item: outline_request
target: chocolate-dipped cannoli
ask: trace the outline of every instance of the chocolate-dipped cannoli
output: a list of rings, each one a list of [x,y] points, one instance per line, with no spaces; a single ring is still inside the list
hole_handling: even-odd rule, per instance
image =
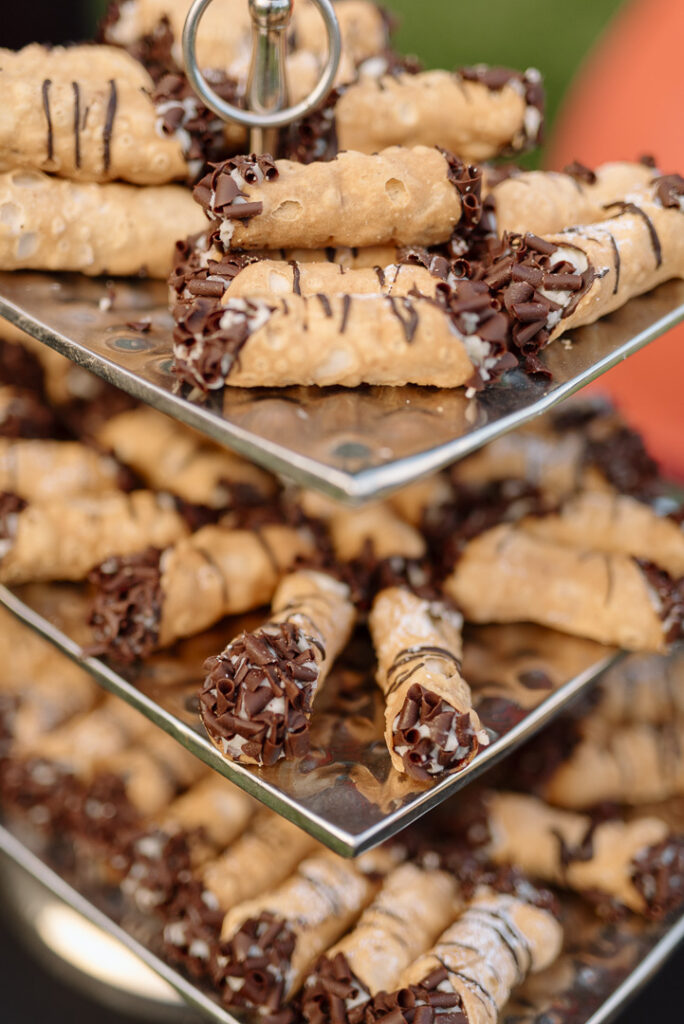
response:
[[[330,159],[338,152],[347,150],[374,153],[391,146],[442,146],[465,160],[478,162],[506,153],[518,152],[536,144],[541,136],[544,100],[540,74],[534,68],[522,73],[510,69],[479,66],[453,72],[434,70],[409,74],[400,72],[376,77],[362,73],[358,80],[339,88],[323,110],[307,119],[296,135],[299,144],[294,147],[298,159]]]
[[[53,410],[41,400],[37,392],[26,388],[9,385],[0,385],[0,438],[11,438],[42,439],[49,438],[59,432],[59,427]],[[3,378],[2,370],[0,366],[0,382]]]
[[[221,992],[224,1003],[230,1006],[251,1006],[275,1012],[298,990],[315,959],[345,932],[372,899],[378,888],[378,876],[363,873],[363,856],[354,863],[327,851],[303,860],[293,876],[275,890],[239,905],[228,912],[223,924],[220,945],[213,958],[212,975]],[[387,854],[387,870],[392,866],[391,856]]]
[[[169,497],[144,491],[136,491],[129,494],[117,493],[50,500],[27,504],[15,494],[0,493],[0,582],[11,585],[26,582],[56,580],[84,580],[90,571],[107,557],[127,555],[150,545],[161,548],[176,541],[188,531]]]
[[[52,173],[74,181],[105,183],[119,179],[140,185],[162,185],[178,179],[196,178],[208,160],[222,159],[229,152],[224,143],[222,121],[207,109],[189,87],[183,75],[165,76],[157,87],[141,63],[119,48],[99,45],[82,45],[50,48],[33,43],[18,52],[0,50],[0,88],[8,101],[0,130],[0,172],[28,168]],[[220,76],[211,83],[227,99],[234,100],[235,86]]]
[[[218,774],[211,772],[164,808],[132,844],[130,869],[123,885],[124,892],[143,910],[159,909],[168,905],[178,887],[197,875],[203,866],[216,858],[244,832],[255,813],[256,806],[249,796]]]
[[[550,911],[511,895],[485,892],[477,896],[458,920],[444,932],[432,950],[420,957],[403,974],[394,993],[379,993],[368,1012],[367,1020],[374,1024],[388,1017],[402,1024],[418,1019],[426,1024],[445,1018],[453,1024],[495,1024],[513,989],[524,981],[528,974],[538,972],[549,966],[560,953],[563,935],[560,924]]]
[[[583,547],[598,551],[621,553],[652,562],[675,579],[684,576],[684,532],[677,516],[659,515],[654,509],[628,496],[596,491],[578,492],[562,504],[556,513],[521,520],[520,527],[537,537],[571,547]]]
[[[513,253],[509,250],[491,264],[486,279],[505,306],[511,319],[513,344],[524,354],[532,354],[567,331],[592,322],[622,306],[631,298],[648,291],[664,281],[684,275],[684,179],[677,174],[655,179],[652,184],[634,190],[624,199],[610,204],[611,217],[597,224],[568,228],[557,234],[512,236]]]
[[[501,236],[506,232],[544,234],[561,231],[571,225],[588,224],[606,219],[610,215],[606,205],[621,200],[635,189],[647,185],[656,177],[658,172],[642,163],[617,162],[600,165],[595,172],[576,164],[571,166],[562,173],[550,171],[531,171],[514,173],[487,189],[486,174],[483,189],[486,194],[483,226]]]
[[[205,663],[206,676],[200,697],[201,716],[210,738],[224,755],[240,763],[270,765],[282,758],[302,756],[309,748],[309,726],[313,703],[336,658],[348,641],[355,619],[348,586],[328,574],[310,570],[302,570],[283,577],[272,599],[270,619],[255,632],[242,634],[230,643],[221,654]]]
[[[576,745],[568,758],[559,765],[541,787],[543,798],[562,807],[579,810],[590,808],[605,801],[633,804],[653,803],[684,793],[684,721],[676,719],[659,727],[647,724],[612,726],[601,730],[601,735],[588,736]]]
[[[348,295],[229,298],[222,304],[218,299],[200,298],[191,307],[180,305],[175,309],[174,370],[180,379],[203,390],[232,386],[273,386],[306,385],[355,387],[362,383],[396,386],[410,383],[452,388],[492,378],[514,358],[505,350],[506,317],[489,302],[487,285],[463,281],[444,303],[421,296]],[[367,346],[367,337],[374,337],[374,346]]]
[[[596,702],[592,709],[591,718],[613,725],[640,723],[655,725],[665,724],[677,719],[684,719],[684,660],[680,653],[676,652],[668,658],[651,655],[633,655],[610,670],[601,678],[596,695]]]
[[[321,848],[317,842],[290,822],[269,811],[260,810],[248,829],[217,858],[181,876],[174,887],[160,887],[158,882],[151,886],[156,906],[162,910],[166,921],[163,931],[164,948],[172,959],[181,963],[195,975],[206,975],[209,970],[210,953],[219,940],[224,916],[230,909],[279,885],[295,870],[299,862]]]
[[[100,691],[89,675],[68,658],[62,655],[47,641],[3,608],[0,611],[0,695],[17,698],[11,714],[11,738],[18,748],[31,746],[75,716],[91,710],[97,701]]]
[[[378,660],[377,681],[385,696],[385,737],[394,767],[416,779],[425,780],[465,767],[489,740],[473,708],[470,688],[461,675],[461,638],[462,616],[445,605],[423,600],[401,588],[391,588],[381,592],[374,601],[369,623]]]
[[[273,161],[269,156],[233,158],[215,166],[194,188],[194,196],[212,221],[217,221],[223,246],[249,249],[301,247],[396,245],[431,245],[447,241],[460,221],[471,226],[479,220],[481,172],[468,167],[448,152],[422,146],[411,149],[393,147],[373,155],[350,152],[341,153],[335,160],[304,165],[286,160]]]
[[[102,455],[78,441],[55,441],[47,439],[18,439],[0,438],[0,491],[14,493],[28,502],[67,499],[71,496],[97,494],[118,489],[122,481],[121,466],[111,457]]]
[[[24,269],[78,271],[88,275],[141,275],[166,279],[171,269],[176,238],[201,231],[204,219],[186,188],[171,185],[140,188],[126,184],[78,183],[55,178],[34,170],[14,170],[0,175],[0,205],[13,213],[0,222],[0,270]]]
[[[663,651],[680,636],[684,609],[680,583],[650,564],[625,555],[564,546],[529,534],[516,525],[502,524],[476,537],[467,544],[453,571],[444,582],[444,591],[460,606],[467,620],[484,623],[528,621],[630,650]]]
[[[164,551],[150,549],[120,558],[109,557],[91,576],[96,592],[91,619],[95,637],[94,649],[125,661],[145,656],[156,648],[170,645],[177,639],[200,632],[227,615],[243,613],[257,608],[270,600],[282,575],[292,567],[298,558],[312,553],[313,545],[308,532],[274,524],[250,531],[209,525]]]
[[[276,485],[272,477],[240,457],[208,441],[193,430],[150,408],[141,407],[122,413],[107,420],[97,432],[96,439],[102,447],[112,451],[119,461],[133,469],[146,485],[156,490],[167,490],[188,502],[213,508],[224,508],[234,503],[255,503],[273,495]]]
[[[491,791],[486,798],[486,856],[498,865],[515,864],[526,874],[591,896],[594,901],[621,905],[646,916],[656,918],[668,913],[684,896],[681,875],[684,864],[684,842],[671,834],[667,824],[656,817],[639,817],[627,822],[618,819],[594,820],[588,816],[554,808],[529,795]]]
[[[341,1024],[362,1024],[369,1000],[380,991],[393,991],[404,969],[425,952],[459,913],[461,906],[454,877],[437,869],[423,869],[412,863],[404,863],[389,874],[376,898],[366,909],[353,929],[321,957],[305,982],[302,1008],[305,1019],[311,1024],[335,1021]]]

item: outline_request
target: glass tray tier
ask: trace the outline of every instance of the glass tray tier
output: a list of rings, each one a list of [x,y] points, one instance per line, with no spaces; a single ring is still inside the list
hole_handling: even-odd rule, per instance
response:
[[[197,715],[197,698],[204,658],[221,650],[232,636],[263,621],[263,613],[227,620],[212,630],[151,656],[138,666],[123,669],[82,654],[87,607],[86,593],[77,586],[61,585],[29,585],[14,592],[0,586],[0,603],[90,672],[102,687],[124,699],[211,767],[339,853],[353,857],[392,836],[482,774],[536,732],[598,678],[621,655],[598,644],[532,625],[470,627],[465,634],[464,675],[473,688],[475,706],[492,731],[492,742],[464,770],[428,785],[417,783],[392,768],[383,735],[384,721],[382,696],[373,681],[373,661],[368,638],[360,633],[336,664],[316,702],[311,731],[311,751],[306,757],[262,769],[241,766],[225,759],[208,739]],[[517,681],[531,676],[547,687],[530,689]],[[518,701],[511,714],[510,697]]]
[[[468,400],[463,389],[364,387],[356,389],[331,388],[247,389],[226,388],[211,395],[207,401],[190,401],[177,386],[171,371],[172,353],[171,322],[164,283],[118,280],[114,283],[72,275],[0,272],[0,314],[22,329],[137,398],[190,425],[272,471],[347,501],[364,501],[386,493],[453,462],[553,406],[668,330],[684,318],[684,281],[673,281],[630,303],[616,313],[553,344],[541,357],[552,374],[552,380],[533,380],[514,370],[492,388]],[[151,329],[143,331],[131,326],[149,320]]]
[[[607,1024],[670,957],[684,938],[684,915],[659,923],[648,923],[634,916],[617,924],[603,922],[575,899],[563,897],[562,904],[566,945],[559,959],[549,969],[527,980],[501,1014],[500,1024]],[[178,992],[188,1005],[216,1024],[253,1024],[254,1019],[234,1015],[223,1008],[212,994],[167,964],[164,960],[154,919],[135,912],[122,901],[119,891],[74,876],[60,865],[56,854],[39,837],[25,829],[21,823],[0,823],[0,852],[22,868],[54,895],[122,944]],[[673,801],[664,808],[668,818],[684,827],[684,808],[681,801]]]

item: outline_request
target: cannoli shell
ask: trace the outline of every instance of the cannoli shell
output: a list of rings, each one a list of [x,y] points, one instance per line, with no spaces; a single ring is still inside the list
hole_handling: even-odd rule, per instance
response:
[[[0,438],[0,490],[15,493],[29,502],[68,498],[72,495],[96,494],[118,488],[120,468],[113,459],[100,454],[77,441],[54,441],[46,439],[12,439]]]
[[[426,552],[425,540],[418,531],[395,515],[390,506],[383,503],[366,505],[358,509],[348,509],[340,511],[329,520],[329,530],[335,552],[340,561],[348,561],[360,556],[366,544],[371,542],[374,556],[379,559],[383,559],[398,556],[410,559],[422,558]]]
[[[676,652],[667,659],[652,655],[633,655],[603,676],[599,688],[599,699],[591,717],[612,725],[644,723],[654,725],[664,724],[676,719],[684,719],[684,658]]]
[[[422,266],[407,264],[392,264],[382,267],[350,269],[346,270],[342,265],[330,262],[306,262],[301,265],[294,261],[261,260],[246,266],[232,282],[224,295],[224,302],[231,298],[256,295],[288,295],[293,293],[309,296],[320,294],[385,294],[405,297],[415,292],[434,297],[439,280]]]
[[[7,584],[52,580],[84,580],[90,570],[111,556],[133,554],[149,546],[164,548],[186,534],[186,526],[167,498],[145,491],[137,491],[130,494],[114,493],[91,497],[87,496],[31,504],[17,515],[16,528],[12,539],[4,542],[5,553],[0,562],[0,581]]]
[[[92,45],[50,48],[33,43],[19,51],[0,50],[0,88],[5,99],[0,112],[0,173],[28,167],[75,181],[106,182],[119,179],[141,185],[159,185],[188,177],[188,166],[178,139],[157,130],[157,113],[152,98],[154,83],[140,62],[118,47]]]
[[[470,621],[483,623],[529,621],[608,644],[635,650],[664,651],[667,647],[667,627],[660,615],[658,599],[637,563],[627,556],[567,547],[533,536],[508,524],[503,524],[478,536],[467,545],[453,572],[445,581],[444,590],[458,605]]]
[[[209,525],[163,553],[160,564],[161,574],[162,608],[158,645],[166,646],[178,638],[200,632],[226,615],[246,612],[265,604],[272,598],[280,577],[298,558],[311,552],[311,543],[305,535],[287,526],[269,525],[257,531],[235,530]]]
[[[447,241],[461,218],[462,206],[458,190],[448,177],[449,167],[447,158],[435,148],[417,147],[410,149],[391,147],[372,156],[355,152],[342,152],[332,161],[304,165],[287,160],[277,160],[278,178],[258,184],[245,184],[240,188],[248,203],[262,203],[261,211],[247,220],[222,220],[220,236],[224,245],[248,249],[304,247],[399,245],[432,245]]]
[[[119,699],[111,698],[92,711],[75,717],[50,734],[39,738],[35,745],[27,745],[20,753],[35,756],[71,769],[81,776],[90,777],[100,762],[121,752],[132,743],[139,740],[154,728],[143,715]]]
[[[220,508],[230,504],[230,484],[246,485],[265,497],[273,493],[276,483],[269,475],[240,457],[208,441],[191,429],[150,408],[141,407],[117,415],[106,421],[97,433],[97,440],[101,446],[112,451],[119,461],[132,468],[150,487],[160,490],[168,490],[189,502],[214,508]]]
[[[382,990],[391,991],[396,985],[403,970],[432,944],[457,915],[460,905],[456,882],[452,876],[442,871],[423,869],[412,863],[405,863],[388,875],[373,903],[364,911],[355,928],[325,953],[330,961],[339,953],[344,954],[351,970],[371,996]]]
[[[376,679],[386,698],[385,719],[385,737],[393,766],[399,771],[405,771],[404,761],[396,749],[395,723],[403,708],[409,691],[413,685],[420,684],[429,692],[440,697],[458,713],[469,715],[472,731],[478,737],[472,744],[470,756],[462,764],[468,763],[478,750],[480,742],[487,743],[487,737],[472,706],[472,697],[469,686],[461,676],[456,663],[462,654],[461,619],[457,613],[450,614],[446,611],[439,617],[432,615],[429,603],[400,588],[388,588],[377,596],[370,614],[369,623],[378,662]],[[427,652],[423,659],[418,658],[408,668],[417,663],[420,667],[397,685],[397,676],[402,679],[402,669],[392,671],[397,659],[405,652],[414,651],[418,654],[423,647]],[[436,655],[435,649],[445,651],[445,659]]]
[[[569,498],[556,514],[527,518],[520,523],[520,527],[537,537],[570,547],[586,547],[598,551],[621,553],[653,562],[676,579],[684,575],[684,530],[674,519],[660,516],[650,507],[628,496],[587,490]]]
[[[255,812],[256,806],[250,797],[227,780],[212,771],[208,776],[198,782],[171,803],[159,816],[160,825],[167,832],[202,830],[203,834],[216,851],[224,850],[246,829]]]
[[[139,275],[166,279],[172,267],[176,239],[201,231],[206,223],[202,213],[187,189],[172,185],[141,188],[126,184],[78,183],[51,177],[35,170],[14,170],[0,175],[0,205],[6,212],[0,224],[0,270],[24,269],[78,271],[88,275]]]

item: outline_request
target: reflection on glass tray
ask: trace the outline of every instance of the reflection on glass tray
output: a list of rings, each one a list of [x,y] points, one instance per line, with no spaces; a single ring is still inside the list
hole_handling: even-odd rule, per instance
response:
[[[104,308],[113,293],[104,281],[69,275],[0,272],[0,315],[138,398],[187,423],[272,470],[341,498],[363,500],[389,491],[456,460],[560,401],[684,319],[684,281],[673,281],[634,301],[599,323],[573,332],[571,346],[567,340],[554,343],[542,357],[553,375],[552,381],[533,381],[514,370],[490,390],[469,401],[462,390],[442,390],[409,386],[402,388],[317,389],[251,390],[228,388],[211,396],[207,404],[192,402],[177,393],[171,371],[171,319],[166,307],[166,287],[160,282],[116,281],[110,309]],[[148,319],[151,328],[143,333],[130,325]]]
[[[549,969],[528,979],[501,1014],[500,1024],[607,1024],[667,960],[684,938],[684,916],[659,923],[647,923],[635,915],[614,925],[602,921],[576,898],[562,897],[565,946],[560,958]],[[174,988],[189,1005],[220,1024],[243,1024],[244,1018],[234,1016],[221,1007],[215,997],[166,964],[162,957],[153,916],[144,916],[122,902],[120,891],[90,884],[69,874],[59,860],[59,855],[23,825],[5,823],[0,826],[0,850],[26,870],[46,888],[107,933],[120,941]],[[684,809],[680,800],[660,807],[680,828],[684,827]]]
[[[464,770],[425,787],[392,769],[383,736],[384,715],[381,694],[372,679],[372,658],[368,639],[360,634],[337,663],[316,703],[311,732],[312,749],[305,758],[264,769],[239,766],[223,758],[207,737],[197,715],[197,695],[203,661],[244,628],[252,628],[263,618],[259,614],[227,621],[208,632],[154,655],[139,666],[118,671],[96,658],[81,659],[79,645],[86,642],[87,599],[82,589],[69,585],[30,585],[12,592],[0,586],[0,602],[86,668],[101,685],[128,701],[210,766],[341,854],[355,855],[393,835],[481,774],[535,732],[620,656],[613,649],[532,625],[472,627],[465,635],[464,674],[473,687],[475,704],[494,741]],[[522,681],[534,679],[534,688]]]

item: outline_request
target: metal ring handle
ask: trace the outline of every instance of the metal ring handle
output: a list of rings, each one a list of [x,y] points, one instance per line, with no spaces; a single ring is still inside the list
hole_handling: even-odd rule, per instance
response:
[[[196,57],[196,41],[200,20],[213,0],[194,0],[185,22],[182,41],[184,62],[188,79],[207,107],[224,120],[230,120],[251,128],[264,129],[285,127],[294,121],[303,118],[323,102],[332,88],[341,57],[341,40],[339,24],[330,0],[313,0],[324,20],[328,42],[328,57],[322,77],[306,98],[294,106],[262,113],[241,109],[222,99],[209,85],[199,69]]]

